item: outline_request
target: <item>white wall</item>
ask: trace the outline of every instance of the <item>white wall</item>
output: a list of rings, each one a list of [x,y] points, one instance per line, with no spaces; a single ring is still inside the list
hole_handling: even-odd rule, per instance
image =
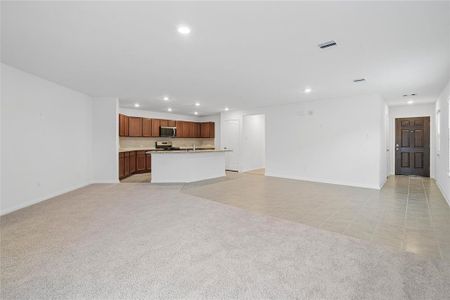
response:
[[[384,144],[385,133],[383,129],[384,115],[384,101],[378,95],[347,98],[333,99],[280,106],[276,106],[265,109],[266,119],[266,175],[321,182],[373,188],[379,189],[384,183],[383,174],[380,163],[386,164]]]
[[[429,104],[406,105],[394,106],[390,106],[389,111],[389,149],[390,167],[389,174],[391,175],[395,174],[395,119],[397,118],[430,116],[430,177],[435,178],[435,155],[436,157],[435,148],[435,104],[431,103]]]
[[[92,132],[93,136],[92,142],[93,164],[93,182],[100,183],[113,183],[118,182],[118,150],[119,146],[118,131],[118,98],[94,98],[92,105],[93,128]]]
[[[242,135],[242,146],[241,167],[241,171],[246,171],[258,169],[265,168],[265,114],[258,114],[256,115],[244,115],[243,118]]]
[[[6,65],[2,64],[1,69],[2,74],[1,83],[1,178],[2,182],[1,199],[1,215],[91,183],[92,141],[92,101],[90,97]]]
[[[436,103],[435,108],[436,113],[439,109],[441,117],[440,126],[440,151],[439,156],[436,156],[436,168],[435,175],[436,181],[442,193],[446,199],[448,204],[450,205],[450,191],[449,148],[449,105],[448,101],[450,100],[450,81],[440,95]]]

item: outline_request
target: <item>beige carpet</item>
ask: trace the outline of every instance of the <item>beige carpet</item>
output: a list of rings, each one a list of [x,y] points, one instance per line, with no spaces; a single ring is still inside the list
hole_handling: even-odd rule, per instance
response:
[[[249,213],[245,210],[181,193],[178,185],[160,186],[130,183],[111,185],[93,185],[13,213],[1,218],[1,299],[288,299],[446,299],[450,293],[450,264],[440,260],[423,260],[413,254],[397,251],[338,234],[271,217]]]

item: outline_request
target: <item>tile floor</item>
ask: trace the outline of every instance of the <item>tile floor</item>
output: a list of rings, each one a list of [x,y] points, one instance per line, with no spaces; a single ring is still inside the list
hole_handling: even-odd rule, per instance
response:
[[[249,173],[229,174],[224,178],[188,184],[184,185],[182,192],[189,194],[235,206],[255,212],[293,221],[358,238],[425,256],[450,260],[450,209],[434,181],[428,178],[401,176],[391,176],[380,191],[376,190],[261,176],[264,172],[260,170]]]

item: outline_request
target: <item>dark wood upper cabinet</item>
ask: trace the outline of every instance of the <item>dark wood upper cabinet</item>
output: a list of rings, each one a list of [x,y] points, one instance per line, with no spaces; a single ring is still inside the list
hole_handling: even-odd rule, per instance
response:
[[[203,138],[209,138],[210,133],[209,132],[210,128],[209,123],[205,122],[203,122],[202,124],[201,122],[200,135]]]
[[[160,135],[160,120],[158,119],[152,119],[152,130],[151,136],[154,137],[159,137]]]
[[[215,123],[213,122],[209,122],[209,138],[214,138],[215,136]]]
[[[128,117],[122,114],[119,114],[119,136],[128,136],[129,128]]]
[[[201,137],[200,132],[200,125],[201,127],[200,123],[196,122],[193,122],[192,125],[192,137],[197,138]]]
[[[142,129],[143,122],[142,118],[138,117],[129,117],[129,136],[132,137],[142,137]]]
[[[150,137],[153,136],[152,133],[152,119],[144,118],[143,117],[142,126],[142,136],[146,137]]]
[[[183,138],[215,138],[215,122],[197,122],[156,119],[143,118],[139,117],[129,117],[119,113],[119,136],[142,137],[160,137],[160,126],[169,127],[177,127],[176,137]]]
[[[189,138],[190,136],[191,138],[191,122],[189,122],[185,121],[184,123],[183,121],[183,137]]]
[[[184,121],[176,121],[176,137],[185,137],[184,132]]]

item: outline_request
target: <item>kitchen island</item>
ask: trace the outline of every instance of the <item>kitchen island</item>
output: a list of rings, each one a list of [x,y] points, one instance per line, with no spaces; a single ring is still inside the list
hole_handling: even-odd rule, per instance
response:
[[[171,150],[165,151],[157,150],[153,150],[146,152],[151,154],[151,162],[152,168],[151,183],[186,183],[225,176],[225,155],[229,150],[216,150]]]

